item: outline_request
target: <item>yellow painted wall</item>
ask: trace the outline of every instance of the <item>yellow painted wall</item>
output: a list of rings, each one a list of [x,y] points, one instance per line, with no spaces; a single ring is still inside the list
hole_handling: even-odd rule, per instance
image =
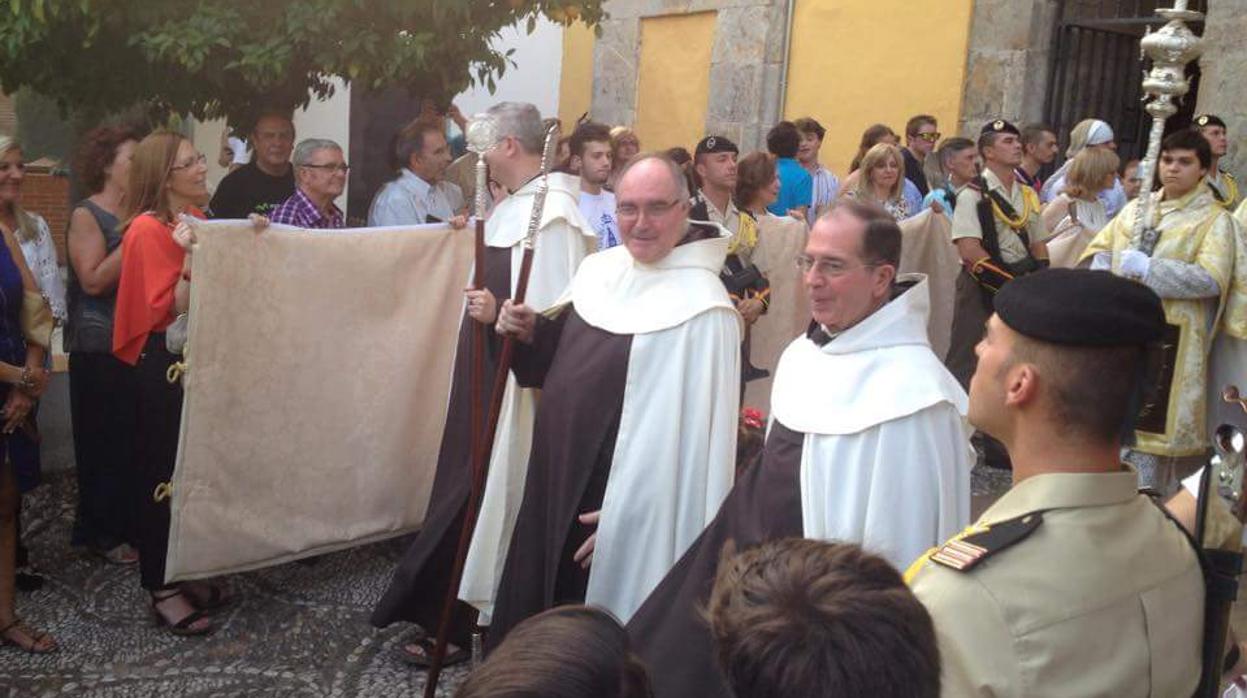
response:
[[[691,149],[704,134],[708,103],[710,62],[715,32],[717,12],[702,12],[691,14],[648,17],[641,20],[636,129],[643,150],[664,149],[678,145]]]
[[[564,125],[564,132],[569,135],[577,119],[591,108],[593,83],[593,71],[595,36],[594,30],[581,23],[577,22],[565,27],[563,34],[562,59],[559,92],[559,117]]]
[[[953,136],[959,119],[973,5],[973,0],[837,0],[797,0],[793,30],[788,92],[783,114],[789,119],[812,115],[828,130],[821,151],[821,161],[843,178],[855,152],[863,129],[878,121],[890,125],[903,141],[905,120],[918,113],[929,113],[937,117],[941,133]]]

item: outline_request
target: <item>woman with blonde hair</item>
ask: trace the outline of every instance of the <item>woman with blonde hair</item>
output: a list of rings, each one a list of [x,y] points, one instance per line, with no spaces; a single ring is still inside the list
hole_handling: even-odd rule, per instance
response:
[[[857,188],[862,175],[861,167],[868,152],[877,145],[884,144],[899,146],[899,137],[891,128],[883,124],[874,124],[864,131],[859,145],[859,149],[850,166],[850,173],[841,184],[840,195],[847,196],[849,192]],[[914,184],[904,177],[902,168],[902,175],[900,181],[901,195],[910,216],[922,210],[922,194]]]
[[[612,171],[605,188],[613,193],[619,175],[626,164],[640,152],[639,138],[631,127],[620,125],[610,129],[610,140],[612,159]]]
[[[1073,267],[1095,234],[1108,223],[1109,218],[1099,194],[1113,186],[1120,161],[1114,150],[1092,148],[1082,150],[1073,158],[1066,174],[1066,182],[1061,193],[1043,209],[1041,216],[1045,228],[1051,235],[1047,242],[1051,267]]]
[[[904,173],[904,160],[899,148],[893,144],[881,143],[870,148],[862,159],[858,178],[844,194],[849,197],[861,201],[875,204],[883,208],[898,221],[906,219],[911,213],[903,191]]]
[[[31,628],[17,618],[15,601],[19,506],[21,491],[37,485],[39,475],[37,453],[33,448],[35,432],[31,411],[46,386],[47,378],[44,362],[50,344],[53,322],[49,307],[27,263],[21,247],[22,238],[31,236],[46,228],[41,219],[23,210],[20,205],[21,186],[26,171],[20,146],[11,138],[0,136],[0,228],[5,242],[0,247],[0,400],[4,401],[0,414],[0,580],[0,645],[14,645],[27,652],[41,654],[54,651],[57,647],[55,640],[45,633]]]
[[[204,635],[215,629],[204,614],[228,600],[221,588],[204,583],[164,584],[170,517],[168,498],[157,502],[153,492],[171,479],[178,445],[182,393],[181,384],[167,380],[168,368],[178,360],[166,345],[165,330],[188,305],[190,288],[190,249],[193,238],[187,225],[179,220],[184,216],[204,217],[199,207],[208,199],[206,158],[181,134],[166,131],[149,134],[133,150],[123,225],[121,270],[115,307],[112,343],[113,354],[124,363],[135,367],[136,414],[135,465],[136,526],[141,584],[150,594],[150,605],[157,622],[176,635]]]

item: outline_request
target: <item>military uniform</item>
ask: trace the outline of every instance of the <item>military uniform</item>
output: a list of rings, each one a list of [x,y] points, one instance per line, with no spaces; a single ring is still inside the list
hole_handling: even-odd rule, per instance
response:
[[[1199,564],[1188,538],[1151,502],[1138,493],[1134,471],[1099,474],[1068,473],[1033,475],[1009,491],[967,531],[972,533],[995,526],[1033,529],[1012,544],[996,550],[986,549],[968,570],[947,563],[979,554],[956,539],[915,564],[910,581],[914,592],[929,610],[935,623],[943,667],[943,695],[949,698],[968,696],[1020,697],[1190,696],[1199,682],[1204,590]]]
[[[1229,172],[1222,171],[1217,167],[1213,167],[1205,177],[1205,183],[1218,205],[1230,212],[1234,212],[1241,202],[1240,193],[1237,181]],[[1218,127],[1225,131],[1228,127],[1221,118],[1212,114],[1202,114],[1195,117],[1192,126],[1203,134],[1205,128]]]
[[[1053,463],[1052,471],[1036,465],[969,528],[913,563],[905,578],[933,617],[942,664],[942,695],[948,698],[1190,697],[1200,681],[1205,591],[1203,572],[1193,542],[1157,504],[1138,492],[1135,471],[1089,451],[1087,463]],[[996,319],[1011,331],[1054,352],[1053,361],[1074,361],[1077,354],[1060,354],[1065,349],[1138,348],[1137,361],[1165,336],[1165,313],[1159,297],[1145,286],[1102,271],[1053,269],[1014,279],[995,296]],[[1011,409],[990,388],[971,396],[971,410]],[[1052,412],[1053,384],[1040,373],[1034,409]],[[1107,448],[1113,438],[1090,430],[1082,435]],[[1002,376],[978,376],[989,384],[1009,380]],[[1035,418],[1028,418],[1017,429],[1037,428]],[[1114,392],[1111,399],[1127,401],[1125,392]]]

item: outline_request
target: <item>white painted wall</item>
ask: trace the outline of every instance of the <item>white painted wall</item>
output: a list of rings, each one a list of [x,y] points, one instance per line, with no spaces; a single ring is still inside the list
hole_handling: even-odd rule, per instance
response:
[[[516,65],[508,68],[497,84],[496,92],[491,95],[484,85],[470,88],[456,97],[454,101],[464,115],[469,117],[500,101],[520,101],[534,103],[544,116],[558,116],[558,110],[563,38],[563,27],[541,16],[532,35],[527,34],[525,23],[503,29],[492,44],[498,51],[516,50],[511,59]]]
[[[334,79],[335,91],[331,98],[323,102],[313,99],[306,109],[295,112],[296,143],[305,138],[328,138],[342,145],[345,159],[350,163],[350,133],[349,129],[350,87],[339,79]],[[218,165],[217,160],[221,135],[225,127],[224,119],[207,122],[194,122],[193,127],[193,139],[196,148],[207,156],[209,169],[207,181],[213,190],[228,171]],[[335,201],[338,206],[344,208],[346,204],[346,191]]]

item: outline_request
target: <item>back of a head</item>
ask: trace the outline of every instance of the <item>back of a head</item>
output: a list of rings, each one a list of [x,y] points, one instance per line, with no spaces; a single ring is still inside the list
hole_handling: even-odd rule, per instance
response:
[[[800,146],[800,135],[795,125],[789,121],[781,121],[770,129],[766,137],[768,151],[779,158],[795,158]]]
[[[1080,151],[1073,159],[1066,176],[1065,193],[1074,198],[1086,198],[1093,196],[1106,187],[1109,176],[1115,174],[1120,163],[1118,155],[1113,150],[1098,148],[1091,148]]]
[[[774,158],[768,153],[760,151],[754,151],[743,156],[737,163],[737,182],[734,197],[737,206],[746,207],[750,205],[759,191],[772,184],[776,175],[776,167]]]
[[[472,673],[456,694],[457,698],[649,698],[651,692],[645,669],[629,649],[628,636],[620,624],[605,611],[583,606],[566,606],[550,610],[528,619],[516,626],[482,666]]]
[[[541,156],[543,152],[546,132],[540,112],[533,104],[521,102],[501,102],[490,107],[487,112],[496,122],[499,138],[512,137],[518,142],[525,153],[529,155]]]
[[[736,698],[803,698],[810,696],[892,698],[938,698],[940,689],[940,664],[933,624],[929,614],[887,562],[854,546],[804,539],[788,539],[766,543],[732,557],[731,546],[726,546],[707,611],[720,664]]]

